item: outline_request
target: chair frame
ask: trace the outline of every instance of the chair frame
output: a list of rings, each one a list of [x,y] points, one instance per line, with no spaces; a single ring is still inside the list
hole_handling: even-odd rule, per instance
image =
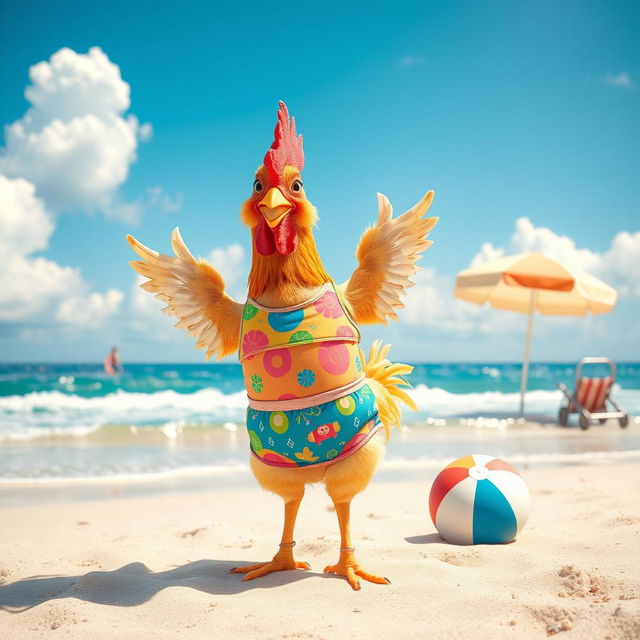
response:
[[[617,368],[613,361],[605,357],[588,357],[583,359],[576,365],[574,391],[570,392],[564,383],[558,384],[558,388],[563,394],[563,402],[559,411],[559,424],[567,426],[569,415],[573,413],[579,414],[579,425],[584,430],[588,429],[593,420],[602,423],[609,419],[617,419],[621,427],[625,428],[628,424],[629,419],[628,414],[611,396],[611,390],[616,379]],[[603,403],[605,410],[592,413],[578,402],[577,395],[583,366],[588,364],[607,364],[610,370],[611,384],[607,392]],[[614,409],[610,411],[606,411],[607,403]]]

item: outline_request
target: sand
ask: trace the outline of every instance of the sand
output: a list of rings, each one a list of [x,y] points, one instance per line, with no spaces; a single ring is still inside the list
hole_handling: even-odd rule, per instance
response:
[[[298,559],[311,562],[311,571],[280,572],[248,583],[229,573],[230,567],[270,559],[280,536],[282,502],[254,486],[230,488],[215,487],[216,478],[208,481],[212,489],[7,507],[0,511],[0,638],[23,639],[48,637],[133,639],[184,638],[394,638],[541,638],[558,633],[569,638],[640,638],[640,462],[626,462],[523,470],[534,501],[529,522],[517,541],[509,545],[465,547],[450,546],[438,536],[428,516],[425,502],[433,471],[418,473],[415,479],[401,482],[376,480],[353,504],[353,531],[359,559],[366,570],[387,576],[393,583],[385,587],[364,582],[362,590],[354,593],[343,579],[321,573],[323,568],[337,558],[338,530],[330,502],[320,488],[310,488],[301,507],[296,537]]]

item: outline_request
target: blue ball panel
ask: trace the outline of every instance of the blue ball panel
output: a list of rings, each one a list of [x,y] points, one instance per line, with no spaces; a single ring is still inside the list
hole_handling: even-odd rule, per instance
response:
[[[509,542],[514,539],[517,531],[517,524],[515,515],[508,501],[499,489],[489,479],[485,479],[477,481],[473,512],[473,544],[492,544]]]

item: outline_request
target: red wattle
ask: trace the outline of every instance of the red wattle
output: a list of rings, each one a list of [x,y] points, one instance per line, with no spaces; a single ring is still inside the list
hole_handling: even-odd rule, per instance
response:
[[[294,251],[297,245],[297,236],[295,227],[288,214],[273,231],[273,237],[275,241],[275,246],[279,253],[283,255],[289,255]]]
[[[271,230],[268,226],[264,218],[261,218],[256,229],[255,240],[255,244],[256,248],[261,255],[266,256],[272,255],[276,251],[276,246],[274,240],[274,236]]]

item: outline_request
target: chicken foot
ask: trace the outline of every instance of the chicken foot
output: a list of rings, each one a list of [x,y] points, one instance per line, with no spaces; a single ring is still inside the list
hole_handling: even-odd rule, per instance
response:
[[[341,535],[341,545],[339,561],[335,564],[325,567],[324,572],[331,573],[343,576],[354,590],[361,590],[360,582],[358,578],[378,584],[391,584],[387,578],[374,575],[363,570],[355,557],[355,549],[352,545],[350,531],[350,501],[338,503],[334,502],[335,508],[338,519]]]
[[[231,572],[245,574],[242,580],[245,581],[260,577],[276,571],[299,569],[309,569],[310,565],[305,562],[300,562],[295,560],[293,554],[293,548],[295,545],[293,538],[295,523],[302,497],[293,500],[285,503],[285,514],[283,531],[279,550],[274,556],[270,562],[257,563],[248,566],[232,568]]]

